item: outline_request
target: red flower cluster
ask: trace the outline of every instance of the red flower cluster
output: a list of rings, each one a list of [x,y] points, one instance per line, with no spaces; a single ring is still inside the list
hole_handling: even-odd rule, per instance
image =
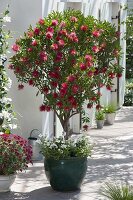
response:
[[[0,175],[8,175],[16,173],[16,171],[20,171],[24,170],[28,167],[28,163],[32,163],[31,156],[32,158],[32,149],[30,145],[29,146],[28,141],[21,137],[17,135],[9,134],[11,135],[5,134],[4,133],[0,135],[0,145],[1,143],[0,152]]]

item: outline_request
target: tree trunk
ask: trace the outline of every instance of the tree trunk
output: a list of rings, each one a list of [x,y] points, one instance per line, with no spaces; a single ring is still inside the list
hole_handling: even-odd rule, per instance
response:
[[[64,136],[66,140],[69,138],[70,133],[69,120],[68,120],[62,125],[63,129],[64,133],[65,131],[65,136]]]

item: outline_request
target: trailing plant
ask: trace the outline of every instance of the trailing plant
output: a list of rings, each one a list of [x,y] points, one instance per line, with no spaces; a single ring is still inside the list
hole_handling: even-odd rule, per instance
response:
[[[43,103],[40,107],[40,111],[54,111],[59,119],[63,129],[66,139],[68,139],[69,133],[69,119],[75,115],[82,112],[84,102],[88,100],[87,108],[92,107],[94,103],[99,107],[99,100],[101,95],[98,91],[98,88],[105,85],[108,90],[111,90],[112,80],[115,77],[121,77],[123,69],[118,63],[121,54],[120,52],[121,48],[119,42],[119,33],[116,31],[115,26],[105,21],[104,22],[97,20],[91,16],[86,17],[79,11],[67,10],[61,13],[59,12],[53,12],[45,18],[38,21],[35,28],[30,27],[23,37],[17,39],[12,48],[15,53],[15,55],[10,58],[11,63],[9,68],[13,70],[19,82],[18,89],[24,89],[24,83],[28,83],[29,85],[38,89],[38,93],[40,92],[44,97]]]
[[[13,126],[13,121],[15,118],[15,114],[12,108],[11,101],[10,97],[9,99],[8,96],[8,89],[9,89],[11,85],[11,81],[8,77],[5,68],[5,63],[7,59],[6,52],[7,54],[8,46],[8,42],[7,42],[10,37],[10,31],[5,31],[5,22],[9,21],[10,19],[8,16],[9,12],[8,9],[7,9],[0,18],[0,132],[3,132],[10,133],[12,128],[16,125],[14,124]]]

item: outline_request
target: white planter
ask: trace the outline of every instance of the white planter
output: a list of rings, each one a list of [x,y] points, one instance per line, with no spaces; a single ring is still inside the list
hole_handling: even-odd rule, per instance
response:
[[[10,191],[10,187],[13,183],[16,177],[15,173],[14,175],[10,175],[8,176],[4,175],[0,175],[0,192],[5,192]]]
[[[104,120],[99,120],[95,121],[97,122],[97,129],[102,129],[104,124]]]
[[[106,124],[112,125],[113,124],[114,124],[116,113],[106,113]]]

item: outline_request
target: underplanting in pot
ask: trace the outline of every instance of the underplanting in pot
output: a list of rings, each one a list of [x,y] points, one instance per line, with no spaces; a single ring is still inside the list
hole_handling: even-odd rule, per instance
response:
[[[82,136],[74,138],[68,138],[70,139],[66,140],[62,137],[50,139],[45,138],[47,137],[42,137],[40,140],[40,145],[41,151],[45,158],[44,160],[45,172],[48,179],[53,189],[62,191],[66,191],[75,190],[79,189],[85,176],[87,168],[87,156],[90,156],[92,147],[89,143],[88,139],[83,136],[81,137]]]
[[[104,124],[105,116],[104,110],[98,110],[96,113],[96,119],[97,127],[98,129],[102,129]]]
[[[32,155],[32,150],[30,145],[29,147],[28,141],[17,135],[10,134],[6,134],[2,133],[4,134],[0,134],[0,192],[7,191],[9,191],[9,188],[13,182],[14,181],[16,172],[21,171],[27,169],[28,165],[28,163],[32,163],[31,157]]]
[[[106,119],[105,123],[110,125],[114,124],[116,113],[116,106],[112,105],[114,104],[110,104],[104,108],[104,111],[106,115]]]

